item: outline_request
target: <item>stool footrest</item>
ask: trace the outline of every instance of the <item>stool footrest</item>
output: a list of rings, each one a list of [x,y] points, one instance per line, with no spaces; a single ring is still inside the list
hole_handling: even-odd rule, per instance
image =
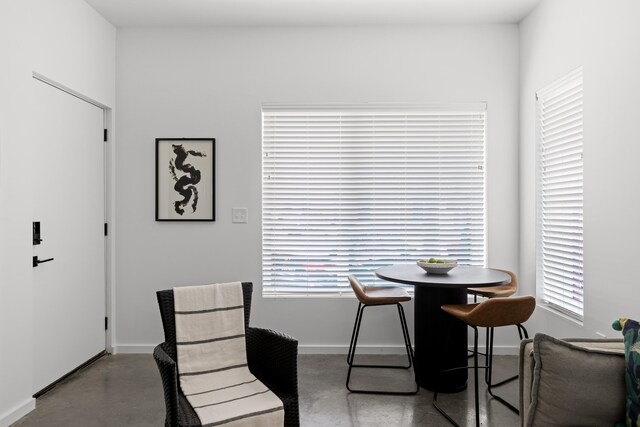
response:
[[[402,392],[388,391],[370,390],[352,389],[348,387],[348,390],[352,393],[362,394],[383,395],[414,395],[418,393],[419,391],[419,386],[417,390],[413,391]]]
[[[412,365],[410,364],[406,366],[392,365],[377,365],[357,364],[350,364],[349,366],[353,368],[379,368],[400,369],[407,369],[411,368]]]

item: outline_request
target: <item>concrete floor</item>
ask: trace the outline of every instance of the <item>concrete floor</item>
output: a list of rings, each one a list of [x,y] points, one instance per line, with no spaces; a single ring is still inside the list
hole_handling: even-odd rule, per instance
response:
[[[163,426],[165,413],[163,393],[159,374],[151,355],[122,354],[106,356],[66,380],[37,400],[36,409],[12,425],[16,427],[45,426],[80,426],[84,427],[103,426]],[[334,427],[447,426],[451,425],[432,407],[432,393],[423,389],[415,396],[388,396],[353,394],[345,389],[346,370],[346,355],[299,355],[299,382],[301,425]],[[380,386],[407,390],[411,385],[411,371],[362,369],[353,370],[351,387]],[[518,427],[519,417],[494,400],[487,401],[488,394],[482,382],[480,400],[482,426]],[[472,389],[464,392],[439,396],[439,401],[462,426],[474,426]],[[496,360],[495,379],[501,379],[516,372],[518,359],[514,356],[497,356]],[[397,356],[362,356],[357,363],[402,363]],[[506,399],[517,405],[517,380],[498,389]]]

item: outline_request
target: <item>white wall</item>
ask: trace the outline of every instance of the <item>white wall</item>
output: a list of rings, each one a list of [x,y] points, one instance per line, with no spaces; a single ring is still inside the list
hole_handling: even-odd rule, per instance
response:
[[[584,80],[584,321],[582,326],[549,311],[537,310],[531,329],[559,336],[597,337],[596,332],[619,338],[619,333],[611,329],[612,320],[624,316],[638,318],[637,250],[640,233],[637,226],[640,203],[640,193],[637,188],[638,159],[640,155],[638,136],[640,85],[640,50],[637,43],[640,38],[640,27],[637,23],[640,12],[640,2],[629,0],[611,2],[594,0],[546,0],[520,24],[521,134],[520,140],[521,282],[526,294],[535,292],[535,92],[579,66],[583,66]]]
[[[0,426],[7,425],[34,407],[35,402],[31,399],[32,391],[32,305],[30,259],[32,250],[29,243],[30,233],[31,200],[29,193],[24,191],[31,186],[29,154],[27,139],[26,114],[28,110],[28,93],[30,80],[29,57],[28,9],[23,0],[3,1],[0,16],[0,55],[2,62],[0,69],[0,199],[3,206],[0,210],[0,340],[3,349],[0,353]]]
[[[0,353],[0,426],[8,425],[34,407],[32,378],[33,366],[33,319],[31,222],[32,218],[31,186],[38,184],[31,180],[29,129],[33,124],[29,109],[32,84],[32,72],[36,71],[108,106],[115,105],[115,29],[82,0],[3,0],[0,16],[0,54],[2,58],[0,81],[0,197],[3,207],[0,211],[0,341],[3,349]]]
[[[204,29],[123,29],[118,31],[117,62],[118,134],[117,173],[117,351],[145,351],[163,340],[154,291],[178,285],[240,280],[255,282],[252,323],[288,332],[299,339],[301,346],[318,346],[315,351],[330,351],[334,345],[345,352],[355,314],[355,299],[261,299],[261,103],[405,102],[409,103],[488,102],[488,257],[490,265],[518,270],[518,31],[515,25],[396,28],[278,28]],[[217,138],[216,217],[215,223],[162,223],[154,221],[154,140],[158,137],[213,137]],[[402,337],[392,308],[364,320],[362,343],[376,346],[399,345]],[[249,224],[231,224],[231,207],[249,207]]]
[[[33,51],[31,57],[33,70],[94,100],[111,107],[115,106],[115,49],[116,29],[91,7],[82,0],[29,0],[33,5],[31,9],[30,22],[33,40]]]

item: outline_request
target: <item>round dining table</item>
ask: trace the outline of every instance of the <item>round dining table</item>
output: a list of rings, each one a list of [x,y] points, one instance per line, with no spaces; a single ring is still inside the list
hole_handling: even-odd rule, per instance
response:
[[[448,392],[456,392],[466,389],[468,376],[467,369],[459,369],[446,372],[446,369],[467,366],[468,345],[467,326],[462,322],[454,319],[448,314],[441,310],[441,306],[447,304],[467,304],[467,288],[485,287],[509,284],[511,280],[509,275],[499,270],[479,267],[457,266],[446,274],[430,274],[415,264],[399,264],[380,268],[375,271],[376,276],[387,281],[415,286],[414,301],[414,318],[415,376],[418,385],[431,391]]]

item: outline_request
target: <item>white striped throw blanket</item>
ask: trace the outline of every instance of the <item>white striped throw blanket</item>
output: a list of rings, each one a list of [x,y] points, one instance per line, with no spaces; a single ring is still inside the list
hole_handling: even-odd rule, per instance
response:
[[[282,427],[284,423],[283,402],[248,370],[245,340],[243,297],[241,282],[230,283],[173,288],[174,293],[177,357],[178,370],[181,389],[198,416],[203,426],[245,427]]]

